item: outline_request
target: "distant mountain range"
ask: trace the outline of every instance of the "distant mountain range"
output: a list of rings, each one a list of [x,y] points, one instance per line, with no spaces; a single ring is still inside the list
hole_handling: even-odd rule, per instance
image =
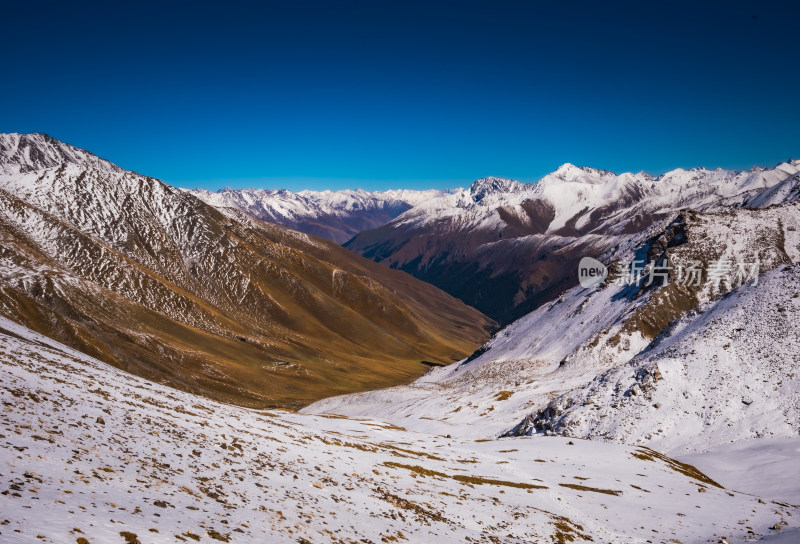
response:
[[[344,246],[389,267],[400,269],[437,286],[498,321],[507,324],[546,303],[577,283],[576,266],[583,256],[598,257],[662,220],[673,218],[681,209],[709,210],[751,206],[761,207],[800,198],[800,161],[793,160],[769,169],[755,168],[748,171],[678,169],[657,177],[645,173],[623,174],[565,164],[533,185],[500,178],[487,178],[476,181],[471,187],[423,202],[379,228],[361,232]]]
[[[468,188],[445,191],[299,191],[252,189],[242,190],[188,191],[220,210],[240,210],[254,217],[343,243],[347,248],[387,266],[404,271],[433,284],[502,323],[508,323],[542,305],[576,283],[572,271],[581,257],[600,255],[637,233],[685,208],[708,210],[733,206],[763,206],[800,198],[800,161],[788,161],[770,169],[754,168],[749,171],[678,169],[656,177],[643,172],[619,174],[567,163],[535,184],[494,177],[479,179]]]
[[[321,191],[302,191],[297,193],[286,190],[247,189],[239,190],[227,188],[214,192],[200,189],[187,191],[205,202],[220,209],[237,209],[247,213],[258,219],[275,223],[340,243],[346,242],[361,231],[381,226],[418,204],[445,195],[446,191],[430,190],[425,191],[405,190],[395,190],[379,192],[369,192],[361,190]]]
[[[218,399],[254,406],[299,406],[331,394],[396,383],[422,374],[431,364],[446,364],[464,357],[487,338],[492,321],[431,285],[358,256],[337,245],[227,208],[224,213],[197,198],[152,178],[127,171],[94,155],[40,134],[3,134],[0,143],[0,314],[111,364],[143,376]]]

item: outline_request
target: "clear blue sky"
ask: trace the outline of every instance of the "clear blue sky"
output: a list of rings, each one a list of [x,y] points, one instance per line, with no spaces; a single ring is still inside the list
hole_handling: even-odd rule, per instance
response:
[[[5,3],[0,88],[0,132],[44,132],[137,171],[180,186],[218,188],[227,185],[325,189],[457,186],[488,174],[533,181],[565,162],[620,171],[646,170],[656,174],[680,166],[748,168],[800,156],[800,77],[797,35],[799,2],[665,2],[401,1],[292,1],[280,2],[26,2]]]

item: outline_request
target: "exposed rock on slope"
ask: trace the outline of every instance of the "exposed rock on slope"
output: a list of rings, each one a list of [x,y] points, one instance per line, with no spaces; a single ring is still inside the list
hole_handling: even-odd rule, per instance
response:
[[[696,451],[738,440],[768,436],[800,436],[800,333],[797,322],[800,311],[800,265],[791,265],[761,276],[758,286],[747,285],[693,311],[673,325],[649,348],[627,363],[602,373],[588,384],[558,396],[543,410],[528,418],[515,431],[515,435],[542,432],[586,438],[621,441],[630,444],[645,443],[660,450],[676,453],[685,450]]]
[[[225,400],[252,405],[298,406],[331,394],[402,382],[423,373],[422,360],[447,363],[466,355],[486,337],[490,320],[430,285],[357,256],[335,244],[258,220],[239,212],[224,214],[194,197],[154,179],[123,170],[95,156],[42,135],[1,135],[3,168],[0,185],[0,313],[118,367],[182,388]]]

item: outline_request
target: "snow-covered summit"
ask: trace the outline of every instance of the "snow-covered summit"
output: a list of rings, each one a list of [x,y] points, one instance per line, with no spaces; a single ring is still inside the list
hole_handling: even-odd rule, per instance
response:
[[[30,134],[8,133],[0,135],[0,174],[22,174],[45,169],[58,167],[65,163],[77,165],[83,167],[115,172],[122,172],[121,168],[87,151],[75,147],[55,139],[45,134],[34,133]]]
[[[399,268],[436,285],[500,322],[507,323],[549,300],[571,286],[576,279],[570,275],[583,255],[597,256],[656,223],[674,218],[682,209],[713,210],[762,206],[791,200],[797,193],[789,180],[800,171],[799,161],[787,161],[770,168],[759,168],[743,171],[701,168],[687,169],[679,168],[656,177],[645,172],[616,174],[610,171],[565,164],[535,183],[527,184],[496,178],[479,179],[472,187],[429,200],[407,211],[379,229],[360,233],[346,244],[348,248],[388,266]],[[780,189],[758,198],[759,194],[781,185]]]
[[[508,222],[497,210],[504,207],[513,216],[525,217],[526,213],[521,207],[527,201],[538,201],[555,211],[548,230],[555,233],[571,222],[589,227],[598,227],[596,223],[587,221],[592,210],[618,211],[616,219],[628,212],[632,215],[643,215],[676,211],[686,207],[701,209],[722,205],[742,205],[759,192],[774,186],[800,171],[800,161],[790,160],[779,164],[772,168],[756,168],[744,171],[698,168],[686,169],[678,168],[656,177],[646,172],[616,174],[610,171],[566,163],[534,183],[525,183],[500,177],[490,177],[477,180],[469,188],[444,194],[406,212],[393,221],[392,225],[417,223],[421,226],[443,220],[453,220],[456,216],[459,228],[469,230],[477,229],[502,230]]]
[[[616,176],[613,172],[605,170],[588,167],[580,167],[568,162],[563,164],[555,171],[543,178],[540,182],[548,183],[556,180],[563,181],[581,183],[599,183],[610,177]]]
[[[526,184],[510,179],[495,177],[487,177],[476,180],[468,189],[470,195],[475,202],[480,202],[488,195],[500,195],[508,193],[517,193],[531,189],[532,187]]]

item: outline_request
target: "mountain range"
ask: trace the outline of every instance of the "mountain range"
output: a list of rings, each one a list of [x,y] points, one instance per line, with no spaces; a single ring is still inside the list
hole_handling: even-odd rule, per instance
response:
[[[202,189],[187,191],[205,202],[220,209],[231,209],[243,211],[258,219],[278,224],[339,243],[344,243],[363,230],[382,226],[411,208],[430,199],[443,196],[447,192],[436,190],[419,191],[411,190],[397,190],[368,192],[363,190],[317,191],[304,190],[296,193],[286,190],[245,189],[241,190],[227,188],[214,192]]]
[[[710,210],[753,205],[762,206],[798,198],[800,162],[794,159],[768,169],[757,168],[747,171],[678,169],[657,177],[644,173],[617,173],[565,164],[533,185],[500,178],[479,179],[469,188],[426,201],[376,229],[362,231],[344,246],[389,267],[400,269],[437,286],[505,325],[550,301],[577,283],[576,268],[582,256],[598,257],[660,221],[674,217],[681,209]]]
[[[45,135],[0,134],[0,454],[0,540],[11,542],[151,542],[174,541],[271,542],[644,542],[791,543],[800,536],[800,333],[800,160],[746,171],[679,169],[660,176],[615,173],[567,164],[533,185],[503,178],[482,178],[466,189],[440,193],[232,191],[198,194],[127,170]],[[331,234],[372,220],[378,227],[360,231],[343,246],[285,225]],[[598,281],[579,284],[579,262],[594,257]]]
[[[788,161],[767,169],[756,167],[748,171],[697,168],[689,170],[678,169],[656,177],[643,172],[616,174],[608,171],[566,164],[534,184],[494,177],[479,179],[466,189],[370,192],[359,190],[321,192],[253,189],[216,191],[192,190],[192,194],[221,210],[240,210],[257,218],[330,239],[359,254],[433,284],[505,325],[542,305],[576,283],[572,271],[584,255],[596,257],[640,231],[686,208],[709,210],[743,206],[763,206],[800,197],[800,161]]]
[[[225,214],[191,195],[150,177],[124,170],[96,156],[43,135],[0,135],[0,314],[120,368],[191,391],[227,401],[256,406],[299,406],[330,394],[401,382],[422,374],[429,364],[447,364],[468,354],[487,336],[493,322],[435,287],[362,258],[332,243],[227,209]]]

